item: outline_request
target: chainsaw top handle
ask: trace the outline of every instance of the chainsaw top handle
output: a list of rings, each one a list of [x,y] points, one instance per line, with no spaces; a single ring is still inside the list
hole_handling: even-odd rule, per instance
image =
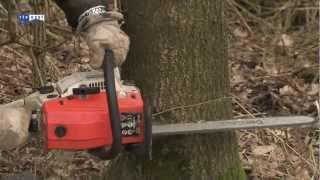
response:
[[[111,159],[117,156],[120,152],[122,148],[121,137],[122,139],[121,132],[120,119],[120,115],[117,96],[115,86],[114,68],[115,66],[114,64],[115,62],[113,50],[107,49],[105,51],[104,61],[102,66],[104,73],[104,79],[106,87],[106,93],[108,106],[107,106],[109,113],[113,139],[113,143],[111,148],[102,147],[91,150],[89,150],[89,153],[102,159],[107,160]]]

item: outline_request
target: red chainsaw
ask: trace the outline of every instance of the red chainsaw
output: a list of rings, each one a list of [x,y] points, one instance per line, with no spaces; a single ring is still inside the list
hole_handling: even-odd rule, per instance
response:
[[[27,97],[8,104],[1,107],[27,107],[34,110],[31,117],[30,130],[33,131],[38,128],[38,122],[41,121],[42,130],[45,137],[44,146],[47,151],[55,149],[73,151],[84,150],[102,159],[111,159],[117,156],[124,149],[142,155],[147,158],[151,158],[152,136],[167,136],[183,134],[199,134],[240,129],[283,127],[320,127],[318,118],[313,118],[305,116],[276,117],[264,118],[238,119],[213,121],[199,120],[192,123],[166,124],[152,124],[152,117],[150,107],[148,106],[147,99],[142,96],[138,87],[131,83],[124,83],[124,95],[118,96],[115,88],[114,57],[113,51],[106,49],[103,66],[103,73],[97,72],[79,72],[66,77],[51,86],[42,87],[36,92]],[[117,11],[117,1],[114,0],[114,10]],[[99,13],[99,11],[93,10],[92,13]]]
[[[114,58],[112,50],[106,50],[103,67],[104,72],[78,72],[70,75],[49,86],[43,87],[36,92],[24,98],[5,105],[11,107],[20,107],[24,106],[34,110],[31,118],[30,131],[36,130],[41,120],[42,130],[45,137],[45,142],[44,146],[46,150],[50,150],[57,149],[71,151],[85,150],[91,154],[102,159],[111,159],[115,157],[123,150],[125,150],[139,154],[148,159],[151,158],[152,137],[157,136],[167,136],[211,133],[215,132],[242,129],[265,128],[294,127],[320,127],[319,118],[314,118],[306,116],[296,116],[240,119],[220,120],[216,121],[198,120],[191,123],[163,124],[156,124],[153,122],[151,126],[152,118],[150,108],[147,103],[147,99],[142,96],[140,90],[131,82],[123,83],[124,95],[121,95],[116,92],[115,85]]]
[[[226,131],[238,129],[263,128],[270,127],[303,127],[318,126],[318,120],[310,117],[302,116],[258,118],[230,120],[208,121],[201,121],[193,123],[169,124],[163,124],[151,125],[151,112],[146,100],[142,96],[140,91],[133,83],[125,84],[125,96],[118,97],[115,88],[114,61],[113,52],[110,50],[106,50],[103,68],[103,79],[101,74],[93,72],[81,73],[77,73],[65,78],[57,83],[55,88],[48,92],[45,87],[42,91],[44,92],[39,101],[43,103],[42,108],[42,126],[45,136],[45,146],[47,150],[57,149],[68,150],[88,150],[88,152],[102,159],[110,159],[115,157],[124,149],[143,155],[147,158],[151,158],[151,154],[152,136],[165,136],[183,134],[193,134],[210,133],[220,131]],[[58,93],[60,97],[56,98]]]
[[[42,126],[45,136],[45,146],[47,150],[55,149],[70,150],[89,150],[90,153],[102,159],[111,159],[118,155],[122,148],[136,152],[140,154],[145,154],[147,158],[151,152],[151,139],[152,133],[151,118],[151,114],[148,106],[144,100],[139,89],[132,84],[126,85],[124,97],[117,97],[114,74],[114,58],[112,50],[106,50],[103,66],[104,74],[104,82],[83,83],[78,87],[72,88],[72,94],[65,97],[55,98],[44,102],[42,108]]]

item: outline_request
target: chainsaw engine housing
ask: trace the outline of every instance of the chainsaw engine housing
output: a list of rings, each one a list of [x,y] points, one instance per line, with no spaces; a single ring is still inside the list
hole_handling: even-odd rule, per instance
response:
[[[106,92],[101,92],[96,94],[64,97],[46,101],[43,106],[42,115],[42,124],[45,136],[45,146],[47,150],[53,149],[72,150],[84,150],[93,149],[98,147],[111,146],[113,143],[112,131],[107,104]],[[122,145],[142,144],[145,138],[144,115],[144,104],[139,90],[134,86],[127,86],[125,97],[118,98],[118,103],[120,114],[121,123]]]

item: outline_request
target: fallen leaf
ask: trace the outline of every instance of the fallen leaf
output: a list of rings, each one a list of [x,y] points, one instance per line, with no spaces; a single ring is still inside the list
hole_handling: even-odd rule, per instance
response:
[[[273,151],[275,149],[274,147],[270,145],[265,145],[267,146],[257,146],[253,149],[252,153],[253,151],[253,154],[258,156],[260,155],[264,155],[268,153]]]
[[[285,86],[284,87],[279,89],[280,95],[297,95],[297,92],[290,86],[287,85]]]
[[[292,47],[292,46],[294,42],[291,36],[290,36],[286,34],[282,34],[281,37],[281,38],[278,43],[278,46],[281,46]]]
[[[238,27],[239,28],[235,28],[235,31],[234,29],[233,34],[237,37],[244,38],[248,37],[248,32],[245,31]]]

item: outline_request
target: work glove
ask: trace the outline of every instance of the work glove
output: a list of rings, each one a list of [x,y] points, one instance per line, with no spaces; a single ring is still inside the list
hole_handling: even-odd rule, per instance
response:
[[[129,43],[130,45],[129,37],[120,29],[120,25],[119,21],[122,17],[122,13],[113,12],[109,12],[109,17],[106,18],[102,17],[96,17],[94,16],[90,17],[86,17],[85,22],[80,22],[77,31],[79,31],[81,36],[85,39],[89,48],[90,60],[90,64],[92,68],[96,69],[101,68],[104,59],[105,49],[110,49],[114,52],[115,60],[115,65],[120,66],[125,61],[127,54],[129,50]]]
[[[100,0],[55,0],[56,3],[64,12],[68,23],[76,33],[80,35],[84,38],[87,43],[89,47],[90,58],[89,63],[91,67],[97,70],[101,70],[101,67],[103,63],[105,50],[107,48],[113,51],[115,58],[115,65],[118,67],[125,61],[129,48],[130,43],[129,38],[120,28],[122,24],[123,19],[123,15],[116,11],[107,11],[110,10],[108,3],[102,5]],[[117,91],[124,88],[120,88],[120,73],[119,68],[115,68],[116,83],[116,87]]]
[[[114,58],[116,67],[114,71],[115,71],[115,83],[117,94],[120,96],[126,96],[124,88],[121,83],[121,80],[119,68],[126,58],[129,50],[130,41],[128,36],[121,30],[120,26],[123,19],[123,15],[118,12],[110,11],[104,16],[88,16],[80,20],[76,32],[80,34],[86,41],[89,48],[89,53],[90,59],[89,63],[93,69],[100,69],[102,65],[104,60],[105,50],[108,49],[112,50],[114,54]]]
[[[84,33],[82,33],[89,47],[90,62],[90,66],[95,69],[100,69],[104,61],[105,49],[110,49],[113,51],[115,60],[115,65],[118,67],[125,61],[127,54],[129,50],[129,39],[127,35],[121,30],[119,24],[115,21],[103,21],[89,27]],[[121,84],[121,80],[119,68],[118,68],[115,68],[115,84],[118,95],[125,96],[124,90]]]
[[[62,9],[65,14],[68,23],[72,28],[74,32],[84,38],[89,47],[90,57],[89,63],[93,69],[100,69],[103,62],[105,49],[108,48],[114,51],[115,58],[115,62],[116,66],[120,66],[125,60],[129,49],[129,37],[120,29],[121,23],[123,20],[123,15],[116,11],[111,11],[109,5],[107,1],[95,0],[54,0],[58,6]]]

